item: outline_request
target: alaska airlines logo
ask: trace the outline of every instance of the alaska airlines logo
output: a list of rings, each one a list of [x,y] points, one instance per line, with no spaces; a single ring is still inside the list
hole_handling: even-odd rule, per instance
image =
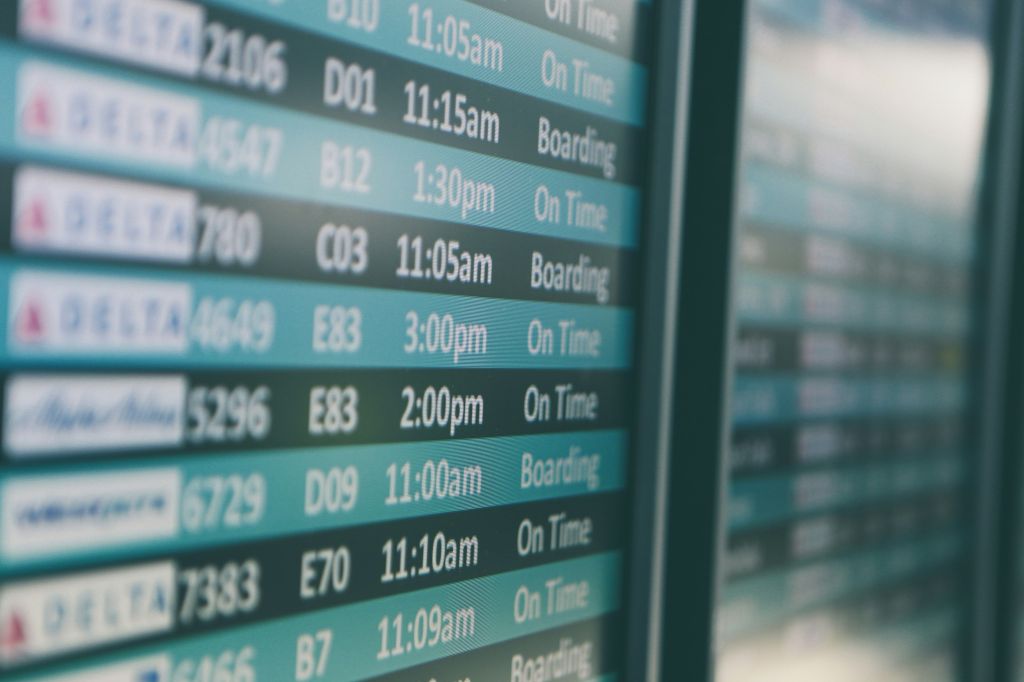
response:
[[[192,167],[196,160],[196,143],[201,116],[198,99],[173,95],[164,91],[132,85],[119,81],[34,62],[27,62],[20,68],[18,78],[18,129],[23,140],[93,155],[112,156],[176,167]]]
[[[188,349],[187,325],[191,308],[191,289],[187,285],[147,280],[61,275],[29,271],[16,273],[11,281],[9,335],[14,349],[63,352],[133,352],[182,354]]]
[[[180,472],[176,469],[151,469],[126,472],[45,477],[12,478],[5,482],[2,491],[2,550],[5,556],[17,559],[170,538],[177,536],[180,487]]]
[[[15,246],[25,250],[52,250],[119,257],[136,260],[155,260],[186,263],[192,258],[197,200],[194,192],[171,189],[151,185],[31,167],[20,169],[15,179],[13,221]]]
[[[194,75],[199,68],[204,18],[202,9],[193,3],[174,0],[21,0],[20,31],[21,36],[66,46],[185,75]]]
[[[23,616],[20,612],[15,611],[8,615],[5,622],[0,622],[0,652],[5,660],[16,655],[27,647],[29,640]]]
[[[110,376],[88,377],[64,376],[16,376],[8,380],[5,403],[4,448],[14,457],[57,452],[85,452],[96,449],[178,445],[183,439],[185,380],[182,376]]]
[[[9,584],[0,593],[0,661],[8,664],[42,659],[66,652],[168,631],[172,628],[175,598],[174,564],[169,561],[121,569],[100,571],[59,578]],[[133,672],[152,676],[161,669],[151,664]]]

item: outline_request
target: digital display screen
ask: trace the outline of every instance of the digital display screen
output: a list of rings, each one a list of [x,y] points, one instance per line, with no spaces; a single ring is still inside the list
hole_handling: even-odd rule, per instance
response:
[[[975,214],[989,98],[988,5],[982,2],[835,0],[750,0],[735,237],[733,375],[725,554],[716,624],[718,682],[917,680],[932,682],[957,678],[966,607],[960,584],[968,550],[966,486],[977,449],[968,438],[973,274],[978,264]]]
[[[622,676],[625,552],[629,522],[633,377],[652,9],[648,2],[628,0],[13,0],[0,5],[0,371],[3,383],[0,479],[0,677],[67,682],[265,682],[380,679],[422,682],[613,680]]]

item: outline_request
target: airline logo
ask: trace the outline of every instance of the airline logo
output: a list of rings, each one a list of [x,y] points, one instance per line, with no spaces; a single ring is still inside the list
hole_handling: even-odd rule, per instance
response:
[[[68,577],[9,584],[0,593],[0,663],[11,664],[33,661],[68,652],[170,631],[172,627],[175,604],[175,568],[173,562],[161,562],[129,568],[92,572]],[[94,677],[84,679],[112,679]]]
[[[156,656],[99,668],[94,668],[61,676],[44,678],[38,682],[167,682],[170,678],[170,659],[166,656]]]
[[[196,145],[201,115],[198,100],[85,73],[30,61],[19,69],[18,80],[17,127],[20,139],[25,142],[45,145],[97,157],[113,157],[166,166],[190,168],[196,163]]]
[[[8,327],[9,345],[14,351],[68,353],[140,353],[185,354],[188,344],[188,324],[192,299],[191,288],[186,284],[137,279],[67,275],[29,271],[15,273],[11,280]]]
[[[62,453],[72,454],[97,450],[176,446],[183,441],[186,382],[184,376],[98,376],[82,377],[55,375],[51,376],[15,376],[7,382],[4,412],[4,448],[13,458]]]
[[[3,533],[0,543],[4,556],[13,559],[23,559],[172,538],[179,534],[180,471],[171,467],[112,473],[12,478],[3,483],[1,506],[3,517],[0,523]]]
[[[196,193],[151,185],[29,167],[18,170],[14,185],[13,235],[15,246],[22,250],[56,251],[140,260],[186,263],[192,258],[197,208]]]
[[[174,0],[21,0],[19,29],[21,36],[56,44],[179,74],[193,76],[198,72],[201,54],[204,17],[202,9],[193,3]]]

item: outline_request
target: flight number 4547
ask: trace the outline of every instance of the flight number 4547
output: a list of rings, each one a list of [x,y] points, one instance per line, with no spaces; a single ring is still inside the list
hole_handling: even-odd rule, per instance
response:
[[[244,174],[253,177],[272,177],[276,172],[283,145],[283,134],[278,128],[246,124],[236,119],[214,116],[206,120],[198,145],[198,156],[211,170],[228,175]]]

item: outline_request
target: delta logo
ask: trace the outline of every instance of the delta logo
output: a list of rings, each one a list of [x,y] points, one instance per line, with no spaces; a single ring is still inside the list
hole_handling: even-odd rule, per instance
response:
[[[16,248],[28,250],[47,250],[139,260],[185,263],[192,260],[198,201],[196,193],[192,191],[31,166],[19,168],[14,181],[13,237]]]
[[[15,660],[21,657],[28,648],[28,639],[24,619],[20,612],[15,611],[7,615],[2,623],[0,621],[0,658],[7,660]]]
[[[201,107],[198,99],[118,80],[58,67],[36,61],[26,61],[18,71],[18,133],[28,143],[45,145],[93,156],[113,157],[166,166],[192,168],[196,163],[201,114]]]
[[[116,351],[181,355],[187,351],[188,340],[187,327],[191,309],[192,293],[188,284],[134,279],[53,274],[33,271],[20,271],[11,278],[9,333],[14,350],[83,353]]]
[[[149,659],[82,671],[58,677],[43,678],[37,682],[165,682],[170,679],[170,662],[166,656],[157,656]],[[6,622],[0,623],[0,660],[16,663],[27,657],[30,649],[23,618],[19,613],[12,613]]]
[[[8,584],[0,594],[0,662],[8,665],[41,660],[65,653],[172,630],[175,607],[175,571],[172,561],[78,574],[65,577]],[[161,679],[161,669],[151,663],[128,669],[122,679]],[[109,681],[110,677],[91,676],[84,679]]]
[[[73,48],[180,74],[193,75],[198,72],[201,57],[202,31],[205,22],[203,9],[197,4],[180,0],[21,0],[19,29],[21,36]]]

